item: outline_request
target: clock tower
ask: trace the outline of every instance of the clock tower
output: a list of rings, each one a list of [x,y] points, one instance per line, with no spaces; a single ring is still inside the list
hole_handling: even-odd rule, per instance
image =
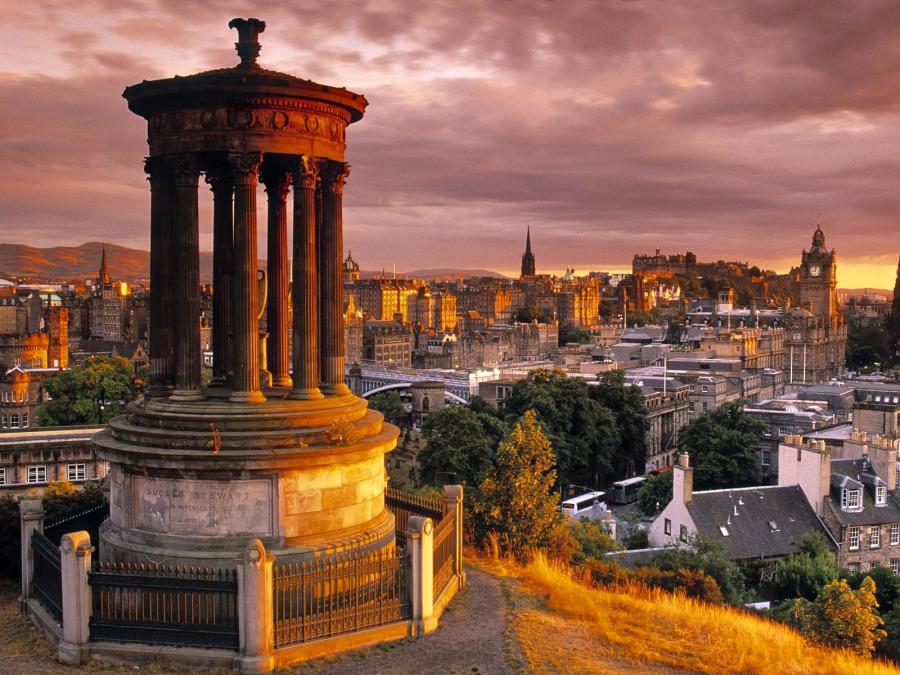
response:
[[[825,235],[818,224],[813,236],[811,251],[803,250],[798,282],[799,300],[798,305],[808,309],[813,315],[828,319],[834,319],[838,313],[838,306],[836,288],[836,259],[834,250],[829,251],[825,244]]]

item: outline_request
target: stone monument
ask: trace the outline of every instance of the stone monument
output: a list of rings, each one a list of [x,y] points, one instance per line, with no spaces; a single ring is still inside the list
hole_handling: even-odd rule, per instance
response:
[[[98,454],[110,464],[110,516],[101,529],[101,555],[105,560],[224,566],[238,558],[250,539],[258,538],[280,558],[305,558],[352,550],[370,552],[394,549],[394,517],[385,507],[384,455],[395,447],[399,431],[345,386],[342,311],[342,197],[349,167],[344,161],[346,126],[361,119],[368,103],[361,94],[264,69],[257,64],[264,21],[234,18],[228,26],[237,29],[239,63],[234,67],[136,84],[124,90],[129,109],[147,120],[149,152],[144,164],[150,182],[151,302],[149,322],[151,378],[148,394],[97,436]],[[198,188],[202,175],[211,190],[213,203],[213,380],[201,386]],[[257,184],[263,183],[267,200],[267,334],[265,355],[271,380],[260,385],[259,292],[257,281]],[[288,268],[288,221],[293,228],[292,266]]]

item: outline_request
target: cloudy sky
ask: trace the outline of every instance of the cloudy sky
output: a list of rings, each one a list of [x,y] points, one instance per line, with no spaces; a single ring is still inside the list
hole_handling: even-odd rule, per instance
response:
[[[483,267],[505,272],[517,271],[526,227],[531,226],[539,272],[628,268],[634,252],[694,250],[701,259],[739,259],[785,272],[809,243],[818,216],[839,259],[840,285],[891,287],[900,251],[900,4],[896,0],[736,2],[558,0],[257,2],[252,13],[267,22],[260,65],[363,92],[371,103],[365,118],[347,132],[352,170],[345,197],[345,239],[364,268]],[[47,246],[101,240],[147,248],[149,200],[141,159],[146,153],[145,122],[128,111],[120,92],[130,83],[236,64],[229,18],[247,15],[247,4],[173,0],[35,0],[4,4],[0,76],[0,241]],[[208,224],[202,245],[210,248]]]

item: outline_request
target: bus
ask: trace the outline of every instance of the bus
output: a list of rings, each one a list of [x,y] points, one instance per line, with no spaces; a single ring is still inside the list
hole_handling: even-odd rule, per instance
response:
[[[610,489],[610,502],[618,504],[626,504],[636,500],[638,491],[646,479],[646,476],[638,476],[615,482]]]
[[[600,491],[594,491],[577,496],[566,500],[561,503],[561,509],[563,513],[573,517],[577,517],[581,514],[590,510],[596,505],[602,503],[606,495],[606,492]]]

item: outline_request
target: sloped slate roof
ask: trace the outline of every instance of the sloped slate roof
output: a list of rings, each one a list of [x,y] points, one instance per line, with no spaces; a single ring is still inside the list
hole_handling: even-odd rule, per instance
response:
[[[799,486],[773,486],[694,492],[692,501],[686,505],[700,534],[709,540],[720,544],[731,559],[782,557],[796,550],[795,545],[807,531],[819,531],[833,547],[832,539],[815,514]],[[728,535],[724,535],[719,527],[726,527]]]

